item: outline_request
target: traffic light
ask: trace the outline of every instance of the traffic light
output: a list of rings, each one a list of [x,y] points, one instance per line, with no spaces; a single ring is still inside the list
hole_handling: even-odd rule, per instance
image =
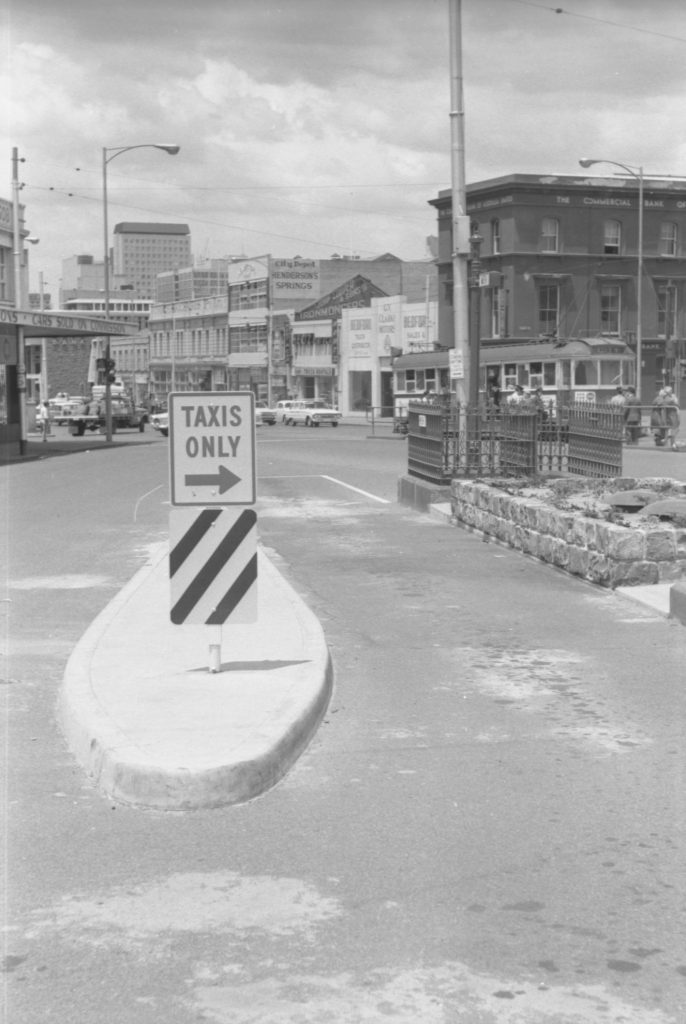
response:
[[[116,365],[113,359],[106,359],[102,362],[104,362],[105,376],[106,382],[110,384],[114,383],[116,379],[115,372]]]

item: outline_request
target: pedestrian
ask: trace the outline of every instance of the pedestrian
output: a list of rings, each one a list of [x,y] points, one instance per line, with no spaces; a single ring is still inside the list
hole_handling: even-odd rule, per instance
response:
[[[498,409],[500,405],[501,391],[497,376],[493,375],[488,377],[487,388],[487,393],[489,401]]]
[[[549,417],[544,398],[543,390],[541,387],[537,387],[534,391],[532,397],[532,405],[538,416],[540,421],[544,421]]]
[[[515,407],[521,404],[524,399],[524,391],[523,386],[516,384],[513,391],[507,396],[507,404],[511,407]]]
[[[623,415],[626,432],[626,440],[628,444],[638,444],[641,427],[642,412],[640,399],[637,397],[635,387],[629,386],[626,390],[626,399],[624,407]]]
[[[656,446],[663,446],[667,434],[667,430],[665,404],[665,389],[663,388],[658,391],[651,406],[650,417],[650,428],[653,433]]]
[[[679,404],[675,395],[671,387],[665,387],[663,397],[663,413],[666,432],[666,439],[667,443],[674,451],[678,450],[676,439],[678,435],[680,427],[680,413]]]
[[[41,433],[43,442],[47,442],[50,431],[50,421],[49,406],[45,401],[41,401],[37,407],[37,413],[36,417],[38,426]]]
[[[626,404],[626,398],[622,386],[617,386],[614,394],[608,403],[615,411],[621,412]]]

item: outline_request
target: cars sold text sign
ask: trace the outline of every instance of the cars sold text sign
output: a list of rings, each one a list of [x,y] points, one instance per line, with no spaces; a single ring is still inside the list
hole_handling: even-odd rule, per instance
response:
[[[191,392],[170,394],[169,399],[169,413],[171,504],[175,506],[203,506],[252,505],[256,502],[255,463],[255,421],[254,398],[252,392]]]

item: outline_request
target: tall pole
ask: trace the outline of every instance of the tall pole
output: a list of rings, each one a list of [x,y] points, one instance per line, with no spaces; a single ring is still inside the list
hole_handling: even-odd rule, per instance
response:
[[[452,243],[453,297],[454,349],[458,376],[455,382],[457,400],[463,410],[469,401],[471,373],[479,369],[470,367],[469,338],[469,307],[468,270],[470,225],[466,210],[466,197],[462,57],[461,0],[450,0],[449,14],[450,38],[451,106],[450,114],[451,126]]]
[[[176,388],[176,313],[175,302],[172,302],[172,311],[170,343],[171,371],[170,388],[170,392],[175,392]]]
[[[103,204],[104,252],[104,278],[105,320],[110,321],[110,291],[109,268],[108,218],[107,179],[107,149],[103,146],[102,156]],[[106,340],[105,355],[105,414],[106,442],[112,442],[112,410],[110,372],[111,348],[110,337],[108,333]]]
[[[41,400],[47,403],[49,399],[49,388],[47,358],[47,342],[44,337],[41,341]],[[45,308],[45,289],[44,274],[41,270],[39,273],[39,283],[40,311],[43,312]]]
[[[110,290],[109,267],[108,225],[107,176],[107,166],[110,161],[123,153],[140,148],[153,148],[162,150],[170,155],[175,155],[180,151],[180,146],[173,144],[161,144],[146,143],[129,146],[108,148],[102,148],[103,213],[104,245],[104,279],[105,301],[105,319],[110,321]],[[108,333],[106,341],[106,366],[105,395],[106,417],[106,439],[109,443],[112,439],[112,420],[110,370],[111,348],[110,337]]]
[[[636,337],[636,360],[637,364],[636,375],[636,396],[641,399],[642,387],[642,303],[643,281],[643,234],[644,212],[644,182],[643,169],[641,165],[638,169],[639,190],[638,231],[638,246],[637,271],[638,275],[637,286],[637,314]]]
[[[644,171],[643,166],[634,167],[617,161],[601,158],[581,158],[578,163],[584,168],[588,168],[598,163],[605,163],[621,168],[638,181],[638,243],[637,266],[636,305],[637,314],[636,333],[636,394],[640,399],[642,388],[642,304],[643,280],[643,237],[644,215]]]
[[[19,198],[20,185],[18,174],[19,157],[17,148],[13,146],[12,155],[13,231],[14,305],[15,309],[19,310],[21,306],[23,288],[22,275],[22,242],[20,232],[20,221]],[[27,435],[26,408],[26,372],[24,330],[19,324],[16,329],[17,345],[17,383],[19,414],[19,452],[22,456],[26,453]]]

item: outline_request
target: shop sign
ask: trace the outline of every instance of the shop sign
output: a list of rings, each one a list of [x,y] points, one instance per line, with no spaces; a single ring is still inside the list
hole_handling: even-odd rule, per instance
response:
[[[272,300],[289,299],[293,301],[316,300],[320,294],[320,265],[318,260],[278,259],[272,259],[271,264],[271,272],[270,279]]]

